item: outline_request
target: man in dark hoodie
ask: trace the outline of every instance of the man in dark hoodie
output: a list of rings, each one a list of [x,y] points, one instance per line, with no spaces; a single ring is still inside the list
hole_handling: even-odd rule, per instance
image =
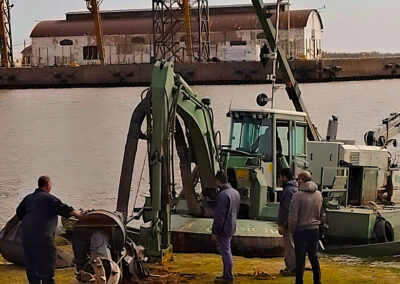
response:
[[[289,224],[288,219],[289,213],[289,209],[293,194],[297,191],[297,183],[290,168],[285,168],[281,170],[279,180],[283,188],[283,191],[280,197],[280,201],[277,224],[279,232],[283,237],[284,254],[285,268],[280,271],[281,274],[285,276],[294,276],[296,267],[295,252],[291,234],[289,230]]]
[[[323,203],[323,198],[315,183],[311,181],[311,174],[307,172],[303,172],[298,177],[298,183],[299,185],[298,192],[294,194],[290,205],[289,214],[289,229],[292,234],[294,233],[294,241],[296,261],[296,284],[302,284],[305,265],[305,255],[307,251],[309,260],[312,266],[314,284],[321,284],[321,276],[320,267],[317,254],[319,235],[319,226],[324,217],[324,212],[322,207]]]
[[[228,182],[228,178],[225,172],[219,171],[216,176],[216,184],[220,190],[216,198],[216,206],[214,210],[214,221],[212,227],[212,239],[217,242],[217,247],[222,257],[223,265],[223,277],[216,277],[214,281],[216,283],[229,283],[233,282],[233,275],[232,271],[233,263],[231,249],[231,240],[236,230],[236,222],[240,204],[240,196],[237,190],[233,189]]]

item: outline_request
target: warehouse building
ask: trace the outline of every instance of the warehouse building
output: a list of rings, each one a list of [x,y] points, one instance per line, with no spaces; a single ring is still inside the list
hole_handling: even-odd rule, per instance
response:
[[[41,66],[58,66],[75,64],[82,65],[100,64],[94,31],[94,27],[90,13],[82,12],[72,12],[66,14],[66,20],[42,21],[35,26],[31,34],[32,45],[29,54],[30,58],[24,60],[34,67]],[[260,49],[266,42],[253,7],[248,5],[224,6],[210,7],[209,25],[210,29],[210,59],[221,61],[258,61]],[[151,10],[122,10],[120,11],[105,11],[101,12],[104,41],[105,64],[122,64],[151,63],[153,58],[153,22]],[[280,13],[280,31],[279,38],[288,58],[297,59],[317,59],[322,57],[321,37],[323,28],[321,17],[317,10],[285,10]],[[178,34],[181,46],[185,48],[185,34]],[[275,23],[275,18],[272,14],[271,20]]]

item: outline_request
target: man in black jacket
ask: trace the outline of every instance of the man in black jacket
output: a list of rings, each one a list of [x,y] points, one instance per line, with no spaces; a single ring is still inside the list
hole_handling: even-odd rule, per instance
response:
[[[288,220],[289,214],[289,209],[293,194],[297,192],[297,183],[290,168],[285,168],[281,170],[279,180],[283,188],[283,191],[280,197],[280,201],[277,224],[279,233],[283,236],[284,256],[285,268],[280,271],[281,274],[285,276],[294,276],[296,267],[295,253],[294,246],[291,234],[289,230],[289,224]]]
[[[50,178],[46,176],[41,176],[38,181],[38,188],[32,193],[26,196],[19,205],[16,210],[17,216],[22,222],[21,226],[22,236],[22,244],[24,249],[27,277],[30,284],[43,284],[54,283],[54,272],[53,268],[55,263],[55,249],[53,241],[59,215],[67,218],[73,216],[79,218],[83,215],[71,207],[63,203],[57,198],[50,194],[52,183]]]

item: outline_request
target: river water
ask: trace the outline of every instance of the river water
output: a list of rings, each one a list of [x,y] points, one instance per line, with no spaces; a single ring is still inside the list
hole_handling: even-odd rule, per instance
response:
[[[49,175],[53,181],[52,193],[65,202],[77,208],[100,208],[114,210],[116,206],[116,200],[124,147],[131,114],[140,99],[140,94],[145,88],[89,88],[81,89],[4,90],[0,90],[0,227],[14,214],[16,207],[23,197],[36,187],[37,178],[41,175]],[[328,121],[332,114],[339,116],[339,126],[338,139],[354,139],[361,142],[365,132],[376,127],[391,112],[399,111],[400,101],[400,80],[379,80],[373,81],[301,84],[302,95],[312,119],[324,137]],[[255,96],[261,92],[270,93],[270,85],[241,85],[239,86],[194,86],[193,89],[202,96],[211,98],[215,116],[215,129],[221,131],[224,138],[228,136],[229,120],[226,116],[229,107],[255,107]],[[138,188],[146,150],[143,142],[139,148],[139,153],[135,167],[132,189]],[[293,110],[284,89],[280,89],[275,96],[275,107]],[[140,186],[141,194],[145,194],[148,182],[146,169]]]

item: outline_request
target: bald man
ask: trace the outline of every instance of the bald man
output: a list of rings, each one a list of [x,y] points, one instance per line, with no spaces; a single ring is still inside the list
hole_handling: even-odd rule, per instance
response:
[[[58,216],[68,217],[73,216],[79,218],[83,215],[71,207],[63,203],[56,197],[50,194],[52,187],[51,179],[47,176],[41,176],[38,181],[38,188],[32,193],[26,196],[21,202],[16,210],[17,216],[22,222],[21,226],[22,236],[22,243],[24,250],[26,266],[26,272],[28,280],[30,284],[53,284],[55,257],[55,249],[53,241],[58,220]]]

